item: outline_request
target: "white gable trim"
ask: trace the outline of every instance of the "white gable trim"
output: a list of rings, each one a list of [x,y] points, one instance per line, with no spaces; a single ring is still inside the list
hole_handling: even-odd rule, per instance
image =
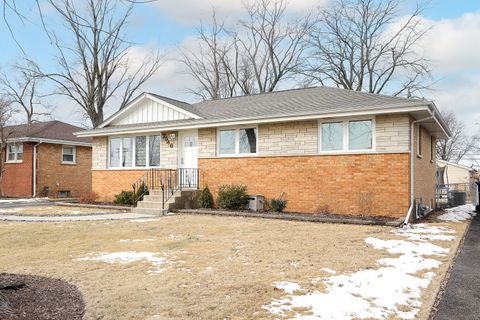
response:
[[[103,128],[105,127],[121,116],[125,114],[130,110],[134,109],[138,105],[144,101],[144,100],[149,99],[153,101],[166,106],[169,108],[187,116],[194,119],[201,119],[201,117],[195,114],[190,112],[171,104],[164,100],[154,96],[148,93],[144,93],[138,97],[122,109],[118,111],[105,121],[96,128]]]

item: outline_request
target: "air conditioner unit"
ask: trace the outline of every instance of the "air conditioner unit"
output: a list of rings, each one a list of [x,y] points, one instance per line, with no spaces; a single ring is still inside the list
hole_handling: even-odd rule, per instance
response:
[[[249,198],[249,207],[248,205],[249,210],[256,211],[263,211],[264,207],[264,203],[265,199],[262,195],[250,195]]]

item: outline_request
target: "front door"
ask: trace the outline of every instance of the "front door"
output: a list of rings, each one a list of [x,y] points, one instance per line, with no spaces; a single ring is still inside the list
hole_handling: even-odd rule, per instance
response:
[[[179,162],[179,171],[181,186],[184,188],[198,188],[198,151],[197,147],[198,139],[198,130],[189,130],[187,131],[181,131],[179,134],[180,153]]]

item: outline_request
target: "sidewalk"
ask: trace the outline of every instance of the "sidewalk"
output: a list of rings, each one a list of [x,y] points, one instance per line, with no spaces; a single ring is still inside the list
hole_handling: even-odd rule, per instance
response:
[[[464,320],[480,318],[480,223],[480,213],[472,221],[464,242],[464,245],[456,260],[448,283],[439,305],[434,319],[439,320],[445,320],[460,319]]]
[[[135,219],[143,219],[158,218],[158,216],[151,215],[145,214],[140,214],[128,212],[126,213],[117,213],[107,214],[89,215],[67,216],[24,216],[11,214],[11,215],[4,214],[0,216],[0,221],[7,221],[30,222],[57,222],[80,221],[112,220]]]

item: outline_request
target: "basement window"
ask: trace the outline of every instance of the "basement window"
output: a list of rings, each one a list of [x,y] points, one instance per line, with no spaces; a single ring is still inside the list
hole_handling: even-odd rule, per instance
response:
[[[21,143],[9,143],[7,146],[7,163],[19,163],[23,161],[23,144]]]
[[[76,162],[76,147],[74,146],[63,145],[62,148],[62,163],[67,164],[75,164]]]

